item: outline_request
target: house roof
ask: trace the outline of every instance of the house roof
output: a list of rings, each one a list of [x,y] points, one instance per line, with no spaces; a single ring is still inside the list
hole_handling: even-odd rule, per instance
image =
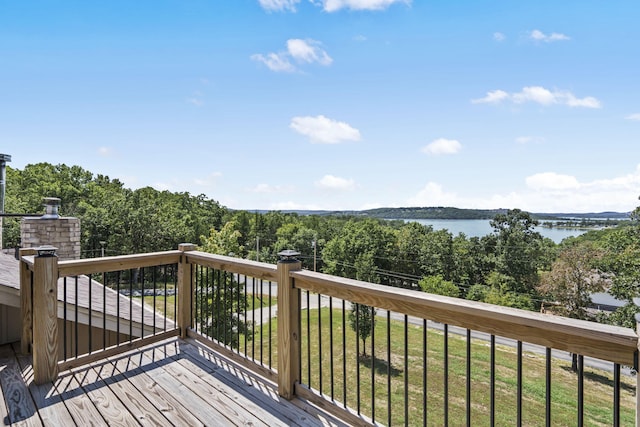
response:
[[[174,322],[150,309],[149,305],[144,305],[139,301],[125,296],[89,277],[83,275],[75,277],[59,278],[58,283],[58,318],[89,324],[89,313],[91,313],[91,324],[96,325],[101,325],[105,316],[107,329],[116,330],[128,325],[129,319],[136,330],[143,323],[147,332],[154,327],[164,329],[174,327]],[[20,307],[20,291],[19,262],[13,255],[7,255],[4,251],[0,253],[0,304],[16,307]]]

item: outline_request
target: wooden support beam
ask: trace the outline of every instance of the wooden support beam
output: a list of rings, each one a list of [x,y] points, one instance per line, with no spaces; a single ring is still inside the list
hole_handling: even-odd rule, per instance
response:
[[[194,296],[193,279],[192,266],[188,261],[184,253],[189,251],[193,251],[197,248],[194,244],[184,243],[179,245],[179,251],[184,252],[180,257],[178,265],[178,281],[177,285],[178,291],[178,308],[177,319],[180,330],[180,335],[183,339],[187,337],[187,330],[191,328],[193,315],[192,310],[192,304]]]
[[[287,259],[278,262],[278,320],[277,324],[278,348],[278,394],[289,401],[295,397],[295,384],[299,382],[300,362],[300,290],[293,287],[293,281],[288,273],[301,269],[301,262],[296,259]]]
[[[24,248],[19,250],[20,264],[20,290],[21,308],[22,322],[21,345],[21,350],[22,354],[30,354],[33,334],[32,324],[33,320],[32,315],[33,311],[32,300],[32,272],[30,269],[28,264],[22,260],[22,256],[32,256],[36,254],[36,250],[31,248]]]
[[[58,330],[57,305],[58,257],[54,254],[44,256],[35,256],[34,261],[33,304],[33,345],[32,349],[33,357],[34,380],[36,384],[41,384],[54,381],[58,375]]]

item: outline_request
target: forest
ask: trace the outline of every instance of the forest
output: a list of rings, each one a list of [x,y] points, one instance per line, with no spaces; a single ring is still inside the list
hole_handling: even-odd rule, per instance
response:
[[[11,214],[42,214],[42,197],[57,197],[62,200],[60,215],[80,218],[82,226],[82,257],[99,257],[103,248],[106,256],[177,249],[178,243],[189,242],[197,244],[200,250],[272,263],[277,262],[277,252],[288,248],[299,251],[304,268],[385,285],[418,289],[428,292],[530,310],[542,310],[569,317],[635,327],[634,315],[638,310],[631,300],[638,295],[640,277],[640,207],[631,213],[631,220],[565,240],[559,244],[542,237],[534,228],[540,223],[532,214],[518,209],[495,211],[491,217],[492,233],[482,237],[471,237],[400,220],[386,220],[355,213],[312,215],[274,211],[253,212],[230,209],[204,195],[156,190],[152,188],[128,189],[120,181],[73,166],[39,163],[25,166],[23,170],[7,167],[5,212]],[[611,313],[597,311],[591,308],[591,293],[605,291],[628,304]],[[19,227],[21,219],[8,217],[4,221],[4,248],[13,248],[20,244]]]

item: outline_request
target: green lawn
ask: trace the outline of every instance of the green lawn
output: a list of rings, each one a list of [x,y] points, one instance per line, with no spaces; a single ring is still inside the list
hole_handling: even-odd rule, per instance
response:
[[[175,319],[175,307],[176,295],[171,295],[169,296],[154,296],[144,296],[144,302],[145,306],[150,307],[155,303],[156,310],[160,313],[165,314],[165,307],[166,309],[166,317],[170,319]],[[246,309],[248,310],[259,309],[261,306],[266,308],[267,307],[277,304],[277,298],[273,297],[269,298],[268,295],[247,295],[247,304]],[[143,298],[141,297],[133,297],[134,300],[139,301]],[[209,299],[211,303],[211,298],[209,298]],[[165,299],[166,301],[166,307],[165,304]]]
[[[346,355],[342,354],[342,341],[344,334],[341,311],[334,310],[331,328],[329,308],[322,308],[321,313],[322,331],[318,331],[318,309],[310,310],[311,335],[307,336],[307,311],[302,312],[302,382],[316,389],[321,389],[319,372],[322,368],[322,392],[331,395],[331,364],[330,337],[333,333],[334,398],[343,403],[343,384],[346,377],[346,401],[348,406],[356,409],[359,395],[362,414],[371,416],[372,364],[375,389],[375,419],[386,425],[388,419],[387,388],[390,377],[392,425],[404,424],[405,380],[407,385],[408,425],[423,425],[423,408],[427,408],[427,425],[442,425],[444,414],[444,333],[434,330],[428,330],[426,353],[427,405],[423,407],[423,331],[421,326],[408,325],[406,344],[404,323],[392,320],[389,326],[391,346],[390,366],[387,354],[387,320],[379,317],[376,322],[374,358],[371,358],[371,337],[367,341],[367,357],[356,357],[355,334],[346,323]],[[507,346],[496,346],[496,376],[495,383],[496,425],[515,425],[517,398],[517,349]],[[488,342],[474,339],[471,343],[471,425],[490,425],[490,347]],[[546,358],[532,353],[523,353],[523,425],[544,425],[546,388],[545,377]],[[570,363],[554,359],[552,363],[551,408],[553,426],[577,426],[577,377],[570,369]],[[448,405],[450,425],[463,425],[466,421],[466,338],[449,333]],[[612,374],[586,367],[584,389],[585,425],[597,426],[611,425],[613,421]],[[623,377],[621,425],[635,425],[635,378]],[[273,366],[277,366],[277,320],[271,323],[272,331]],[[346,373],[342,371],[344,357],[346,357]],[[268,339],[267,331],[262,331],[263,340]],[[407,348],[406,370],[404,354],[405,344]],[[254,339],[260,339],[257,333]]]

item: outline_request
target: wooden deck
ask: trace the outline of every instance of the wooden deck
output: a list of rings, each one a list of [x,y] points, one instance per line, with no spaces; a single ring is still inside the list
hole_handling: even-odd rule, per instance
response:
[[[31,358],[19,355],[19,343],[0,346],[0,420],[4,426],[87,426],[91,425],[132,426],[165,426],[169,425],[184,426],[320,426],[324,425],[341,426],[346,425],[300,400],[286,401],[278,396],[274,384],[230,362],[211,350],[191,340],[170,339],[156,344],[96,362],[81,368],[63,372],[55,382],[39,386],[32,382]]]

